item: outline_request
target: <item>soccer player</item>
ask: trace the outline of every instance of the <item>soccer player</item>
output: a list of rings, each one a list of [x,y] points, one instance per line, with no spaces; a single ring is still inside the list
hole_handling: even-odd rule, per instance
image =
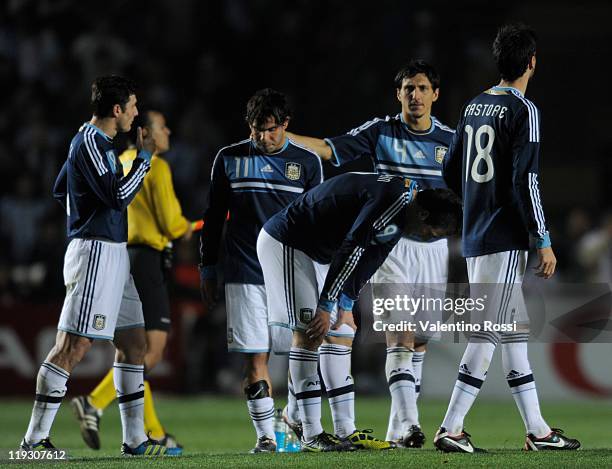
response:
[[[247,102],[246,121],[251,131],[250,138],[223,148],[218,152],[213,164],[208,207],[204,214],[205,224],[201,233],[200,253],[201,257],[200,272],[202,293],[208,307],[212,307],[216,297],[216,267],[221,234],[228,210],[230,214],[225,237],[225,294],[227,314],[227,342],[229,351],[243,354],[245,361],[244,390],[250,415],[257,434],[257,442],[252,452],[275,452],[276,445],[273,427],[274,405],[268,367],[271,338],[268,326],[268,309],[263,277],[256,250],[257,237],[262,226],[269,218],[303,193],[319,184],[323,178],[321,162],[315,154],[287,138],[286,131],[291,116],[286,97],[280,92],[270,89],[264,89],[256,92]]]
[[[500,83],[475,97],[463,109],[443,172],[449,187],[462,196],[464,205],[462,248],[467,261],[469,281],[477,289],[479,284],[497,284],[500,292],[490,306],[502,324],[511,322],[512,317],[526,317],[521,287],[526,267],[530,235],[534,238],[539,261],[536,274],[546,280],[554,274],[556,261],[545,222],[539,189],[540,113],[534,104],[525,98],[526,87],[536,71],[536,39],[534,31],[523,25],[508,25],[500,28],[493,44],[493,53],[501,78]],[[504,373],[526,428],[525,450],[561,449],[574,450],[580,447],[579,441],[563,436],[562,431],[550,427],[542,417],[534,379],[527,354],[528,329],[524,327],[518,332],[501,334]],[[434,439],[435,446],[442,451],[474,453],[475,449],[463,427],[464,419],[484,382],[489,365],[500,337],[494,332],[474,332],[470,339],[460,363],[458,376],[444,420]]]
[[[115,362],[113,367],[114,381],[118,398],[123,432],[122,454],[160,456],[173,452],[147,437],[143,424],[143,371],[146,346],[142,308],[131,274],[126,246],[127,236],[126,208],[141,187],[144,177],[149,170],[154,143],[150,135],[143,139],[142,131],[138,130],[137,145],[138,155],[129,173],[123,177],[122,167],[113,147],[112,140],[118,132],[128,132],[138,112],[134,84],[130,81],[117,75],[97,78],[92,85],[91,103],[93,110],[93,119],[83,124],[71,142],[68,157],[61,170],[54,187],[54,196],[66,209],[69,244],[65,255],[64,272],[66,295],[59,322],[55,345],[47,356],[38,373],[34,406],[29,425],[20,447],[25,450],[53,451],[49,431],[66,390],[66,383],[72,371],[90,348],[94,339],[112,340],[116,348]]]
[[[257,250],[263,271],[273,329],[293,329],[293,337],[290,346],[290,373],[298,404],[303,433],[303,451],[317,452],[352,448],[348,445],[339,448],[336,438],[323,431],[320,421],[321,388],[317,370],[318,351],[326,348],[337,356],[337,360],[321,361],[321,370],[331,401],[336,433],[341,436],[340,442],[360,447],[362,439],[352,440],[356,432],[354,421],[354,388],[350,370],[350,355],[345,351],[352,346],[352,338],[328,335],[331,323],[333,332],[354,331],[352,308],[362,287],[380,266],[404,234],[417,235],[422,239],[451,234],[460,226],[461,206],[455,196],[447,189],[431,189],[416,193],[416,183],[402,177],[372,173],[348,173],[330,179],[302,196],[267,222],[259,236]],[[318,285],[318,275],[324,286]],[[326,344],[319,349],[324,337]],[[396,446],[387,442],[387,448]]]
[[[128,206],[128,251],[132,274],[143,308],[147,349],[144,359],[145,373],[149,372],[161,361],[170,328],[170,307],[166,279],[168,267],[164,264],[165,256],[171,255],[171,240],[181,237],[189,239],[192,232],[191,224],[182,214],[181,207],[173,188],[170,166],[161,156],[170,149],[170,130],[162,113],[152,110],[142,113],[142,134],[152,139],[155,147],[150,163],[151,167],[141,189]],[[112,369],[88,396],[77,396],[70,402],[80,423],[81,435],[88,446],[94,449],[100,449],[99,422],[102,412],[115,398]],[[172,435],[166,433],[156,414],[149,382],[144,380],[144,428],[149,437],[167,447],[178,448],[174,451],[178,453],[182,450]],[[125,175],[129,173],[137,157],[137,149],[131,148],[119,156]]]
[[[370,155],[376,171],[385,174],[402,175],[417,181],[420,188],[446,188],[442,175],[442,164],[454,131],[441,123],[431,115],[433,103],[438,100],[440,88],[440,76],[432,65],[423,60],[412,60],[397,73],[395,79],[396,96],[401,106],[401,112],[395,116],[371,120],[341,136],[325,139],[319,139],[290,134],[292,138],[316,151],[319,156],[335,165],[342,165],[358,158],[362,155]],[[385,369],[392,399],[388,430],[386,438],[408,447],[421,447],[426,439],[420,427],[417,404],[428,335],[417,331],[416,335],[410,332],[386,332],[387,352]],[[424,241],[415,236],[404,236],[399,241],[387,259],[373,277],[375,297],[384,297],[389,294],[383,284],[446,285],[448,277],[448,244],[445,238]],[[325,348],[321,350],[321,363],[337,358]]]

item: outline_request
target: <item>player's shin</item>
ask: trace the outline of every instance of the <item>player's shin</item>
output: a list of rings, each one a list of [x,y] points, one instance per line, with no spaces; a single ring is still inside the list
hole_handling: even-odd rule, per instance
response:
[[[288,393],[287,416],[291,422],[296,422],[294,423],[300,422],[300,417],[298,405],[293,384],[290,373],[288,373]]]
[[[123,437],[123,442],[131,448],[135,448],[148,439],[144,431],[144,366],[115,362],[113,366],[114,378],[121,418]]]
[[[486,338],[474,340],[475,333],[470,340],[462,357],[457,380],[453,389],[449,406],[442,425],[451,435],[456,435],[462,432],[464,419],[476,398],[485,379],[496,345],[497,338]]]
[[[248,385],[244,389],[247,400],[247,404],[250,416],[257,434],[257,438],[266,437],[275,440],[274,427],[274,402],[269,391],[269,385],[264,379]]]
[[[417,401],[420,395],[421,389],[422,372],[423,368],[423,363],[426,351],[424,350],[421,351],[415,350],[412,357],[412,363],[413,371],[415,379],[415,394]]]
[[[290,351],[289,360],[289,367],[298,405],[303,428],[303,437],[306,442],[323,432],[321,424],[321,386],[319,376],[317,371],[318,357],[318,352],[292,346]]]
[[[354,388],[353,379],[351,373],[351,346],[336,344],[324,344],[319,347],[321,373],[325,384],[332,415],[334,426],[334,432],[339,438],[344,438],[352,434],[356,429],[355,424],[354,401]]]
[[[395,411],[397,415],[394,421],[398,427],[388,429],[387,439],[399,439],[394,437],[398,435],[403,436],[403,432],[413,425],[418,425],[418,410],[416,404],[415,385],[415,381],[412,368],[412,355],[413,351],[406,347],[399,346],[395,347],[388,347],[385,368],[388,385],[392,400],[392,412]]]
[[[49,436],[49,432],[62,400],[66,393],[66,383],[69,377],[69,373],[60,367],[49,362],[45,361],[39,370],[37,378],[36,391],[36,395],[30,421],[25,437],[25,442],[29,444],[35,443]]]
[[[502,339],[502,359],[504,371],[508,384],[525,425],[527,434],[532,434],[539,438],[548,435],[551,429],[542,417],[535,382],[528,359],[527,345],[528,333],[504,335]]]

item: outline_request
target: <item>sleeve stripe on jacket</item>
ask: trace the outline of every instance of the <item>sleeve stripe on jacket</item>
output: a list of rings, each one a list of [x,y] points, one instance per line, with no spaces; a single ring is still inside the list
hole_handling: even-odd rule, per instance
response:
[[[536,222],[538,235],[541,237],[545,236],[546,230],[545,221],[540,196],[538,182],[536,173],[528,173],[529,181],[529,191],[532,205],[534,213],[534,218]]]
[[[90,157],[96,168],[98,175],[101,176],[105,174],[108,170],[104,164],[103,159],[96,145],[94,137],[95,131],[91,128],[84,131],[83,135],[85,146]]]
[[[348,259],[340,273],[336,279],[333,283],[329,291],[328,298],[329,300],[333,301],[337,300],[339,294],[344,284],[355,268],[360,258],[364,251],[365,250],[358,245],[351,254]]]

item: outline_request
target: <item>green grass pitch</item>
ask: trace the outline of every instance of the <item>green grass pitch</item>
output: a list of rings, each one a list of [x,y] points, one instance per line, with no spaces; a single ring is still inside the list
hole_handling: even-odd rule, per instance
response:
[[[96,451],[86,449],[69,406],[65,401],[59,412],[51,436],[55,445],[68,450],[74,459],[60,464],[67,467],[100,468],[131,467],[215,467],[219,468],[254,467],[304,467],[308,468],[379,467],[427,468],[432,466],[459,467],[612,467],[612,407],[609,402],[543,403],[543,412],[551,425],[564,428],[570,436],[580,438],[584,447],[578,452],[525,453],[520,450],[524,440],[522,423],[513,402],[509,398],[503,402],[477,401],[466,422],[466,428],[473,436],[474,444],[490,451],[485,455],[448,455],[435,451],[431,443],[432,437],[444,414],[446,403],[423,400],[420,404],[422,424],[428,439],[424,448],[415,450],[393,450],[382,452],[358,452],[346,454],[288,454],[254,455],[246,454],[256,440],[244,401],[236,398],[198,397],[171,397],[157,396],[156,401],[159,415],[165,427],[175,434],[186,450],[185,457],[155,459],[121,458],[119,452],[121,433],[117,406],[113,405],[106,411],[101,423],[102,450]],[[0,466],[9,463],[8,450],[16,448],[26,428],[31,408],[31,400],[4,400],[0,402],[0,434],[2,451]],[[373,428],[378,437],[383,438],[386,430],[389,400],[385,398],[358,397],[356,409],[358,427]],[[332,429],[327,405],[324,401],[323,411],[325,429]],[[40,466],[40,464],[13,461],[12,467]]]

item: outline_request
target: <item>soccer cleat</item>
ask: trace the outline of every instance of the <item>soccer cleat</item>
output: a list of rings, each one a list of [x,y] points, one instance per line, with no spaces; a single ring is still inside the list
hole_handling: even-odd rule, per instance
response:
[[[99,425],[102,412],[89,403],[88,397],[84,396],[79,396],[71,399],[71,406],[76,417],[79,422],[81,435],[87,446],[98,451],[100,448]]]
[[[159,440],[159,444],[165,446],[166,448],[175,450],[176,455],[183,455],[183,447],[176,439],[172,434],[166,433],[163,439]]]
[[[41,452],[48,451],[52,451],[57,449],[50,441],[48,437],[35,443],[28,444],[24,438],[20,445],[20,449],[24,451],[36,451]]]
[[[406,448],[421,448],[426,440],[425,436],[420,427],[416,425],[412,425],[402,439],[402,446]]]
[[[373,430],[369,429],[363,430],[356,430],[351,434],[347,436],[344,440],[349,440],[354,445],[356,449],[375,450],[381,450],[392,449],[397,447],[396,443],[391,441],[380,440],[370,435]]]
[[[444,427],[440,427],[435,436],[433,442],[434,446],[439,450],[445,452],[460,452],[465,453],[486,452],[482,449],[474,447],[470,439],[471,435],[464,431],[463,431],[458,435],[450,435]]]
[[[563,436],[563,430],[555,428],[551,428],[551,432],[546,436],[541,438],[537,438],[532,434],[527,435],[524,449],[527,451],[554,450],[576,450],[580,448],[581,444],[577,439],[574,439]]]
[[[295,434],[300,442],[303,436],[303,430],[301,422],[292,422],[289,418],[287,411],[288,406],[286,404],[282,412],[282,416],[283,420]]]
[[[337,439],[336,437],[326,432],[322,432],[310,440],[302,442],[301,451],[304,452],[320,452],[343,451],[353,451],[357,449],[348,439],[342,440]]]
[[[182,453],[182,449],[178,451],[178,448],[168,448],[162,445],[158,442],[152,439],[148,439],[137,447],[133,448],[129,447],[126,443],[122,443],[121,452],[123,456],[146,456],[151,457],[174,456],[180,456]]]
[[[276,452],[276,441],[264,435],[258,439],[256,445],[250,452],[251,454],[258,453],[265,453]]]

